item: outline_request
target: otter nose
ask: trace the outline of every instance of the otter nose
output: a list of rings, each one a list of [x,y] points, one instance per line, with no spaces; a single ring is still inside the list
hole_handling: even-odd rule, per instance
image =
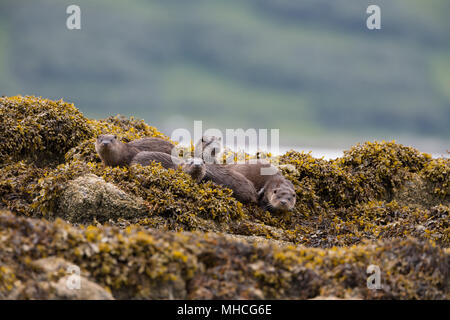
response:
[[[110,141],[103,141],[102,144],[102,146],[106,146],[110,144]]]
[[[280,203],[283,205],[285,205],[289,202],[287,200],[283,199],[281,201],[280,199]]]

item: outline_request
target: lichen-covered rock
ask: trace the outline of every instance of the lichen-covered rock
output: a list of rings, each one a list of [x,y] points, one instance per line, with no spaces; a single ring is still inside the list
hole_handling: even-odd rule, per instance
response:
[[[443,201],[450,202],[450,158],[440,158],[438,159],[434,159],[426,164],[421,173],[429,182],[433,189],[433,193],[439,196]]]
[[[70,270],[75,266],[62,258],[54,257],[40,259],[31,263],[33,271],[33,276],[22,281],[18,280],[8,294],[4,298],[13,300],[22,299],[46,299],[94,300],[113,300],[111,293],[92,281],[81,275],[75,279],[71,278],[73,275]]]
[[[395,189],[392,194],[392,198],[396,200],[400,204],[404,206],[417,207],[425,209],[438,205],[443,202],[443,199],[435,192],[432,183],[421,175],[417,173],[410,173],[407,179],[404,180],[402,184]]]
[[[102,220],[107,216],[115,222],[119,219],[137,223],[135,218],[139,218],[139,223],[152,227],[175,230],[209,230],[223,231],[229,228],[229,222],[241,219],[246,215],[242,204],[236,201],[232,196],[231,190],[216,186],[209,182],[198,184],[180,170],[166,170],[158,164],[145,167],[135,166],[128,168],[118,168],[105,167],[100,164],[86,163],[79,161],[74,161],[54,168],[42,169],[26,163],[20,162],[0,168],[0,174],[4,175],[7,179],[0,181],[0,196],[7,207],[16,212],[24,215],[51,219],[61,217],[73,222],[93,223],[97,214],[85,214],[83,207],[89,212],[95,212],[95,207],[100,205],[97,190],[85,186],[79,190],[71,181],[88,174],[94,174],[124,192],[129,199],[143,199],[146,213],[142,213],[142,206],[135,203],[127,209],[123,207],[108,215],[104,208],[105,217],[100,214]],[[66,191],[68,184],[73,186],[68,192],[79,192],[77,205],[81,211],[80,216],[66,205],[71,205],[70,194]],[[88,209],[89,200],[94,208]],[[83,191],[87,199],[83,201]],[[130,212],[139,208],[135,214]],[[87,192],[91,192],[89,198]]]
[[[66,152],[83,141],[92,137],[92,130],[86,118],[72,104],[61,101],[54,101],[41,98],[17,96],[13,97],[0,97],[0,164],[13,160],[30,159],[41,165],[59,163],[63,161]]]
[[[334,296],[338,298],[421,299],[448,299],[450,292],[449,274],[450,252],[439,247],[428,241],[418,241],[413,239],[381,241],[348,247],[323,249],[248,243],[217,234],[191,233],[170,233],[130,226],[124,230],[116,227],[74,227],[59,220],[52,222],[21,217],[5,212],[0,212],[0,233],[2,254],[0,258],[0,297],[7,297],[27,283],[38,283],[30,293],[32,298],[48,297],[54,282],[63,284],[64,268],[52,267],[47,273],[36,267],[36,259],[41,266],[45,257],[59,258],[80,268],[82,276],[111,292],[114,298],[177,299],[308,299],[320,296]],[[381,271],[381,288],[375,291],[367,287],[367,269],[368,265],[377,265]],[[45,276],[49,281],[39,281],[39,276]],[[66,297],[63,289],[58,297]]]
[[[146,217],[136,214],[140,218],[140,223],[152,227],[168,228],[174,230],[213,230],[216,222],[221,223],[225,229],[227,223],[234,219],[241,219],[244,215],[242,205],[233,198],[229,189],[215,188],[211,183],[197,184],[186,174],[179,170],[167,170],[158,164],[143,167],[139,165],[128,168],[115,168],[107,167],[97,164],[78,162],[74,161],[66,165],[62,165],[52,171],[44,178],[40,180],[36,188],[39,192],[33,204],[38,210],[37,215],[41,212],[48,217],[59,217],[63,200],[61,198],[67,182],[83,175],[91,173],[103,178],[107,182],[113,184],[134,198],[143,199],[148,213]],[[129,213],[137,206],[133,206],[123,217],[119,211],[111,215],[112,220],[123,219],[130,219]]]
[[[50,286],[55,291],[56,299],[79,300],[114,300],[111,294],[100,286],[93,282],[83,277],[80,278],[80,289],[70,289],[66,284],[71,281],[70,276],[61,277],[56,283],[51,281]]]
[[[289,170],[282,167],[283,172],[293,183],[296,188],[299,201],[297,207],[301,211],[308,211],[319,212],[323,209],[350,206],[369,199],[372,194],[371,189],[364,189],[350,172],[345,170],[335,162],[314,158],[308,153],[290,151],[280,157],[280,163],[284,166],[294,166]]]
[[[127,219],[131,219],[147,215],[147,209],[142,199],[128,194],[112,184],[107,182],[93,174],[87,174],[68,182],[58,202],[58,214],[65,220],[74,223],[90,223],[94,221],[104,223],[110,220],[116,221],[120,218]]]
[[[0,165],[0,195],[1,203],[6,206],[11,210],[19,214],[26,215],[31,215],[33,210],[32,208],[33,200],[36,195],[36,188],[38,184],[38,180],[46,174],[46,170],[26,161],[19,161],[4,165]]]
[[[350,172],[359,181],[357,182],[366,188],[373,190],[375,196],[388,200],[392,199],[394,190],[402,185],[404,181],[408,179],[410,173],[416,173],[421,171],[431,160],[431,155],[419,152],[418,150],[395,143],[395,141],[389,142],[379,142],[375,141],[356,145],[349,150],[344,152],[344,156],[336,160],[338,164]]]

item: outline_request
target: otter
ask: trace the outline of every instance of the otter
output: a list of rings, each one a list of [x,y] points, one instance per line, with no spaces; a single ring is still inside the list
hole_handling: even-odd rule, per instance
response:
[[[161,163],[162,167],[166,169],[176,169],[184,163],[181,159],[174,157],[169,154],[161,152],[141,151],[131,160],[131,165],[135,164],[139,164],[143,166],[149,166],[152,162],[156,162]]]
[[[195,147],[195,157],[203,159],[207,164],[219,164],[217,157],[221,150],[221,138],[213,136],[203,136],[197,143]]]
[[[103,163],[107,166],[127,166],[132,160],[139,151],[137,148],[121,142],[118,140],[116,135],[99,135],[96,140],[95,147],[96,150]]]
[[[161,138],[153,137],[145,137],[143,138],[134,140],[127,143],[129,145],[136,148],[140,151],[145,151],[162,152],[168,154],[172,154],[172,150],[176,147],[170,142]]]
[[[124,143],[118,140],[116,135],[105,134],[98,136],[95,144],[95,148],[105,166],[125,166],[129,165],[135,156],[141,151],[153,151],[171,154],[174,145],[167,141],[160,138],[150,137],[139,139],[126,143]]]
[[[156,152],[142,151],[135,156],[131,162],[131,165],[138,164],[143,166],[147,166],[154,162],[160,163],[164,169],[176,169],[180,168],[186,173],[190,175],[194,181],[199,182],[204,178],[206,172],[206,168],[204,163],[202,159],[192,158],[187,160],[186,162],[179,158],[174,157],[168,154],[160,152]]]
[[[241,174],[253,183],[258,195],[258,202],[261,207],[271,212],[291,211],[294,207],[296,202],[296,194],[293,184],[282,175],[276,167],[265,161],[259,161],[255,163],[231,164],[229,166],[232,170]]]
[[[243,203],[257,203],[257,193],[252,183],[240,173],[230,169],[227,165],[213,164],[205,163],[203,159],[196,158],[187,162],[183,166],[183,170],[193,176],[198,182],[203,181],[211,181],[218,185],[229,188],[233,191],[233,196],[239,201]]]
[[[206,166],[203,160],[204,159],[196,158],[190,158],[185,161],[181,166],[182,170],[187,173],[198,183],[205,177],[206,173]]]
[[[279,212],[290,211],[294,208],[296,201],[296,195],[294,187],[292,183],[280,174],[276,174],[266,182],[265,186],[258,192],[258,200],[261,207],[271,212]]]

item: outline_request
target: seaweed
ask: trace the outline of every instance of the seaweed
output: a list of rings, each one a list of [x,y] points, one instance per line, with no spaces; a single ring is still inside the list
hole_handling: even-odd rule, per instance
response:
[[[0,142],[0,163],[29,159],[40,165],[60,163],[64,161],[64,156],[67,151],[81,142],[92,137],[93,133],[88,121],[73,105],[62,100],[56,101],[28,96],[26,97],[17,96],[8,98],[4,97],[0,98]]]
[[[31,261],[49,257],[79,265],[98,296],[107,298],[110,291],[115,298],[253,298],[311,298],[327,296],[346,298],[449,299],[448,275],[450,235],[449,158],[432,159],[429,155],[394,142],[368,142],[356,145],[335,160],[316,159],[307,153],[290,151],[276,159],[283,175],[293,183],[298,198],[293,212],[273,214],[251,204],[242,204],[233,197],[232,191],[209,182],[198,184],[181,170],[165,169],[158,165],[105,168],[94,150],[95,137],[101,133],[115,133],[125,142],[148,136],[170,139],[142,120],[117,116],[101,120],[87,119],[69,102],[17,96],[0,98],[0,137],[5,143],[0,146],[0,208],[8,209],[0,214],[0,233],[2,254],[0,258],[0,298],[62,298],[69,294],[58,286],[62,274],[38,271]],[[369,264],[380,264],[385,280],[383,290],[367,290],[365,270]],[[266,154],[255,155],[241,154],[240,159],[260,158]],[[192,146],[179,151],[192,154]]]
[[[319,249],[315,248],[253,244],[238,240],[232,240],[220,234],[184,233],[170,233],[153,230],[146,230],[138,226],[130,226],[124,229],[105,226],[81,228],[72,226],[58,219],[53,222],[15,216],[7,212],[0,212],[0,234],[2,251],[0,273],[0,297],[31,298],[37,299],[48,298],[50,289],[43,286],[34,262],[44,258],[61,259],[79,267],[84,277],[95,283],[118,299],[300,299],[328,296],[340,298],[379,299],[449,299],[448,269],[450,253],[429,242],[410,239],[364,243],[346,248]],[[367,287],[367,267],[372,264],[379,266],[381,273],[381,290],[372,290]],[[56,281],[67,274],[67,270],[59,270],[47,275],[48,281]],[[23,288],[38,287],[41,290],[30,291]]]

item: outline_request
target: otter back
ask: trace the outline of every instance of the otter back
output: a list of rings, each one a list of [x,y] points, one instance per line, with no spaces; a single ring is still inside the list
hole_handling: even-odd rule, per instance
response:
[[[173,169],[177,169],[179,165],[182,165],[183,161],[166,153],[160,152],[140,151],[142,152],[137,153],[135,157],[131,160],[131,165],[135,164],[139,164],[143,166],[147,166],[154,162],[160,163],[164,168],[169,169],[169,168]]]
[[[174,147],[171,143],[160,138],[149,137],[135,140],[128,143],[124,143],[118,140],[116,135],[107,134],[98,136],[95,144],[95,148],[103,163],[108,166],[128,166],[137,154],[142,151],[164,152],[169,155]]]
[[[264,161],[259,161],[256,163],[230,164],[229,167],[235,171],[240,173],[253,183],[256,190],[258,191],[263,188],[266,183],[270,180],[274,178],[274,176],[281,176],[277,169],[269,163]]]
[[[172,150],[175,146],[171,143],[170,142],[160,138],[152,137],[144,137],[146,138],[138,139],[134,140],[127,143],[127,145],[137,148],[139,151],[143,151],[162,152],[167,154],[171,154]]]
[[[257,203],[257,194],[255,188],[251,182],[244,176],[238,172],[230,169],[227,165],[211,164],[206,164],[206,172],[204,180],[208,180],[213,182],[219,185],[229,188],[233,191],[233,196],[238,200],[243,203]]]

